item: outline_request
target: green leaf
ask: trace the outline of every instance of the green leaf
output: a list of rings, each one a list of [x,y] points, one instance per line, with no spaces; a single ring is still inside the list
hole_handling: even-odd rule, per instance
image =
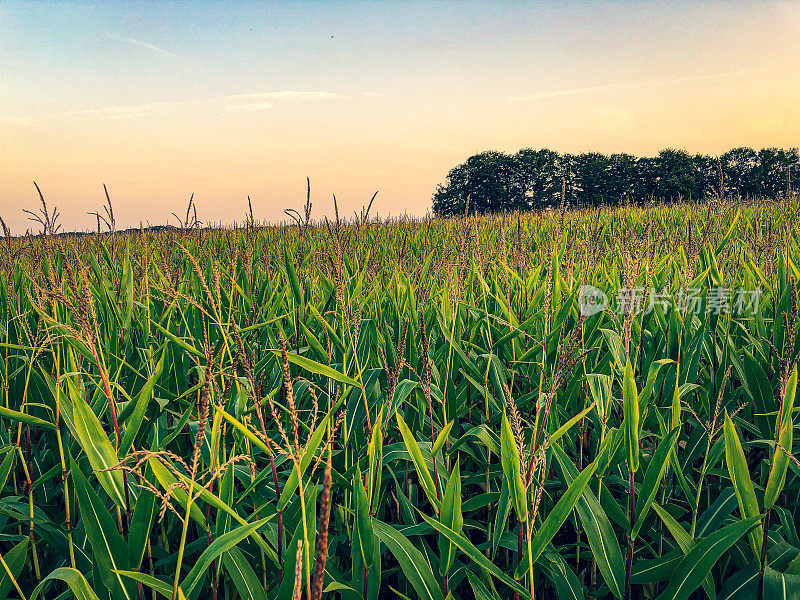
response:
[[[596,469],[597,463],[593,462],[588,466],[570,483],[568,488],[549,513],[531,541],[531,556],[525,555],[515,571],[515,579],[522,579],[528,571],[529,565],[534,564],[568,517],[583,492]]]
[[[413,462],[419,481],[420,485],[431,503],[438,511],[441,504],[438,499],[434,482],[425,462],[421,451],[413,435],[402,417],[399,413],[396,416],[399,429],[405,446]]]
[[[637,472],[639,465],[639,409],[638,394],[632,366],[629,358],[626,364],[623,382],[623,407],[625,439],[628,456],[628,461],[629,469],[633,472]]]
[[[100,484],[112,500],[125,511],[126,506],[123,473],[119,470],[107,470],[119,464],[118,456],[107,436],[98,418],[80,394],[75,394],[72,399],[74,423],[79,442]]]
[[[498,596],[486,588],[477,575],[470,570],[466,569],[466,574],[476,600],[499,600]]]
[[[608,375],[591,373],[586,376],[592,396],[597,407],[599,417],[602,418],[605,414],[605,409],[608,405],[610,399],[611,377]]]
[[[155,457],[150,457],[148,463],[160,485],[166,490],[171,488],[171,497],[181,506],[185,509],[187,506],[189,498],[187,492],[183,489],[179,487],[173,487],[177,480],[171,471],[161,463],[159,459]],[[208,530],[208,525],[200,507],[196,503],[192,503],[190,511],[190,515],[204,530]]]
[[[67,567],[62,567],[54,570],[49,574],[39,583],[29,598],[29,600],[36,600],[47,582],[55,579],[63,581],[67,584],[77,600],[99,600],[97,596],[81,573],[75,569]]]
[[[16,452],[15,450],[9,450],[3,460],[0,464],[0,492],[5,487],[7,480],[13,466],[15,458]]]
[[[285,274],[290,285],[294,298],[296,306],[299,307],[303,305],[302,292],[300,286],[298,277],[291,257],[288,250],[288,247],[284,247],[284,251],[283,253]]]
[[[441,522],[456,533],[461,533],[463,524],[460,467],[460,460],[457,458],[445,489],[440,518]],[[455,557],[455,547],[452,542],[440,534],[438,542],[440,564],[439,573],[442,577],[446,576]]]
[[[144,585],[156,591],[166,598],[172,598],[172,585],[156,578],[149,574],[142,573],[135,571],[118,571],[118,574],[131,579]]]
[[[760,510],[741,443],[733,423],[726,412],[724,428],[725,450],[727,467],[737,498],[741,515],[743,520],[754,518],[760,514]],[[761,548],[763,533],[760,522],[756,529],[749,533],[749,542],[756,561],[760,561]]]
[[[553,444],[578,422],[582,419],[596,406],[594,402],[579,413],[571,418],[555,432],[549,437],[549,444]]]
[[[372,434],[370,442],[368,446],[368,459],[369,463],[368,476],[368,484],[367,495],[369,499],[369,504],[373,515],[377,510],[377,504],[380,496],[383,461],[382,409],[373,426]]]
[[[128,538],[128,551],[131,561],[131,566],[138,569],[141,565],[144,555],[149,537],[155,522],[155,496],[150,490],[143,488],[136,502],[131,520]],[[146,470],[150,471],[149,465]]]
[[[289,353],[287,356],[288,361],[310,372],[327,377],[345,384],[360,388],[360,384],[346,375],[328,366],[315,361],[304,356]],[[276,351],[272,351],[277,355],[280,354]]]
[[[3,557],[6,566],[10,571],[14,579],[19,585],[19,577],[25,565],[29,539],[25,538],[9,550]],[[7,598],[13,586],[12,580],[5,568],[0,567],[0,598]]]
[[[270,455],[271,451],[264,441],[255,434],[245,425],[233,416],[220,407],[216,407],[215,412],[228,421],[235,428],[246,437],[247,437],[249,441],[255,445],[268,455]]]
[[[580,582],[574,572],[568,565],[564,558],[555,552],[548,552],[543,555],[541,563],[543,563],[543,569],[547,578],[553,586],[556,592],[556,596],[558,600],[584,600],[584,593]]]
[[[0,406],[0,418],[9,419],[16,422],[48,429],[55,429],[55,425],[49,422],[31,415]]]
[[[680,563],[673,574],[667,587],[657,600],[685,600],[700,586],[707,575],[722,555],[744,535],[750,532],[760,524],[760,517],[752,517],[724,527],[699,541]]]
[[[374,533],[369,508],[369,503],[366,491],[361,480],[361,476],[360,472],[356,467],[356,474],[354,475],[353,484],[355,511],[355,522],[354,533],[357,538],[358,546],[361,552],[362,559],[366,567],[370,567],[372,561],[374,546]]]
[[[223,555],[223,563],[233,582],[240,597],[244,600],[267,600],[267,596],[255,572],[240,550],[237,548],[232,548]]]
[[[372,525],[377,536],[386,546],[398,562],[402,571],[421,600],[443,600],[444,596],[435,578],[429,562],[423,553],[418,549],[401,533],[389,525],[373,517]]]
[[[458,534],[441,523],[429,517],[420,511],[418,511],[424,520],[441,534],[444,535],[458,547],[464,554],[485,571],[508,586],[513,590],[525,596],[529,596],[529,592],[515,581],[509,577],[493,562],[488,558],[476,547],[462,535]]]
[[[787,382],[782,408],[777,417],[776,430],[778,434],[777,444],[774,452],[768,480],[764,496],[764,510],[767,511],[771,509],[783,489],[793,444],[793,407],[797,384],[797,366],[796,364]]]
[[[328,430],[328,424],[330,416],[340,406],[338,401],[331,410],[320,423],[308,439],[300,461],[300,476],[304,475],[306,470],[315,456],[318,449],[323,440],[325,434]],[[277,511],[282,511],[287,506],[299,484],[298,471],[295,466],[292,470],[282,490],[277,506]]]
[[[504,475],[509,484],[510,494],[513,500],[515,511],[520,522],[526,522],[528,518],[528,513],[526,487],[523,482],[521,475],[520,457],[515,439],[509,422],[504,411],[502,419],[501,438],[501,462]]]
[[[433,445],[431,453],[435,457],[441,450],[444,446],[448,438],[450,432],[455,421],[449,421],[442,429],[437,436]]]
[[[198,597],[192,592],[205,575],[212,561],[221,554],[228,551],[261,527],[269,519],[260,520],[234,529],[214,540],[203,552],[183,581],[180,586],[184,594],[189,598]]]
[[[197,481],[192,482],[188,476],[181,474],[181,479],[185,486],[190,489],[193,495],[199,495],[199,498],[214,507],[230,516],[241,525],[247,525],[248,523],[241,515],[228,504],[223,501],[204,486],[200,485]],[[279,558],[276,553],[258,532],[254,531],[252,535],[253,540],[263,551],[266,556],[277,566],[279,566]],[[198,506],[193,502],[190,514],[195,515],[194,509]],[[272,519],[276,513],[273,513],[266,517],[267,521]],[[158,477],[165,477],[163,470]],[[171,476],[171,473],[166,472],[166,476]],[[182,503],[185,509],[185,500]],[[155,459],[150,459],[152,464]],[[176,492],[184,491],[175,489]],[[180,497],[186,498],[185,494]],[[204,522],[197,521],[202,525]]]
[[[618,598],[622,598],[625,574],[624,564],[618,541],[615,533],[608,517],[590,488],[586,487],[575,505],[581,524],[601,575],[612,593]],[[578,475],[578,470],[562,449],[556,445],[553,449],[554,454],[560,466],[565,482],[570,485]]]
[[[161,355],[152,374],[145,383],[134,402],[135,407],[131,415],[125,422],[125,431],[120,444],[118,454],[125,457],[130,449],[143,421],[156,384],[163,370],[165,351],[162,351]]]
[[[108,510],[95,491],[91,488],[76,462],[70,457],[72,478],[83,524],[97,566],[104,584],[116,598],[131,600],[137,596],[129,582],[122,579],[115,571],[128,570],[130,566],[127,545],[117,530],[117,526]]]
[[[635,540],[638,534],[656,495],[669,462],[669,456],[675,444],[680,429],[675,428],[660,442],[648,465],[642,487],[642,491],[637,499],[634,513],[636,517],[631,536]]]
[[[656,503],[652,503],[652,507],[659,516],[678,545],[683,555],[687,555],[695,546],[695,541],[689,534],[675,519],[672,515]],[[715,593],[714,580],[710,572],[705,575],[702,586],[711,600],[715,599]]]

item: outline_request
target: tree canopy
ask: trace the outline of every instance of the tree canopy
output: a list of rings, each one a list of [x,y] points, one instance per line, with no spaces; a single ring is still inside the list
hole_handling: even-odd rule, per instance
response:
[[[443,216],[473,212],[479,214],[507,211],[541,209],[557,206],[563,201],[569,206],[597,206],[623,203],[642,204],[651,200],[699,200],[717,195],[750,197],[755,196],[773,197],[791,190],[791,178],[800,168],[800,154],[797,149],[764,148],[758,151],[745,147],[733,149],[717,157],[698,154],[692,155],[684,150],[664,149],[656,157],[638,157],[628,154],[603,154],[594,152],[578,154],[559,153],[548,149],[522,149],[514,155],[496,151],[488,151],[477,154],[450,170],[445,183],[437,187],[432,200],[434,213]]]

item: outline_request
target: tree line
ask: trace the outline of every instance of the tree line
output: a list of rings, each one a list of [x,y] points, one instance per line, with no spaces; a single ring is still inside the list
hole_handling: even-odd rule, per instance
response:
[[[438,185],[432,199],[434,214],[442,216],[470,213],[480,214],[506,211],[546,209],[564,203],[569,206],[593,206],[644,203],[657,200],[694,201],[716,196],[772,197],[791,192],[793,174],[797,174],[800,161],[798,149],[766,148],[759,150],[743,147],[733,149],[717,157],[699,154],[692,155],[684,150],[664,149],[656,157],[638,157],[624,153],[608,155],[594,152],[578,154],[560,153],[547,149],[523,149],[515,154],[489,151],[476,154],[449,171],[445,184]]]

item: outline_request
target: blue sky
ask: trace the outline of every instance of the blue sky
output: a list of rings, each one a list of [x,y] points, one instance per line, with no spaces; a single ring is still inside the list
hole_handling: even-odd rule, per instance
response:
[[[450,168],[478,150],[548,147],[563,151],[623,151],[650,155],[666,145],[715,154],[735,145],[790,146],[800,141],[800,53],[800,4],[771,2],[521,3],[498,2],[370,3],[307,2],[303,3],[5,3],[0,4],[0,182],[0,214],[18,233],[27,226],[20,209],[36,200],[31,179],[36,179],[51,202],[60,205],[67,227],[91,227],[90,212],[102,201],[102,182],[108,184],[122,225],[164,222],[194,192],[201,218],[211,221],[241,220],[249,193],[258,217],[279,220],[283,208],[303,203],[306,175],[311,177],[317,217],[330,210],[332,192],[347,210],[356,210],[380,189],[375,207],[382,213],[426,213],[431,193]]]

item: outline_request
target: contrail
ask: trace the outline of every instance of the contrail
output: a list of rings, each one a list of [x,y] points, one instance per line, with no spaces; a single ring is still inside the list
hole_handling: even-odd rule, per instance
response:
[[[510,101],[527,101],[568,96],[584,95],[604,91],[631,89],[654,86],[687,83],[727,78],[752,72],[753,71],[733,71],[729,72],[655,80],[647,80],[635,82],[625,82],[583,87],[538,92],[512,97]]]

